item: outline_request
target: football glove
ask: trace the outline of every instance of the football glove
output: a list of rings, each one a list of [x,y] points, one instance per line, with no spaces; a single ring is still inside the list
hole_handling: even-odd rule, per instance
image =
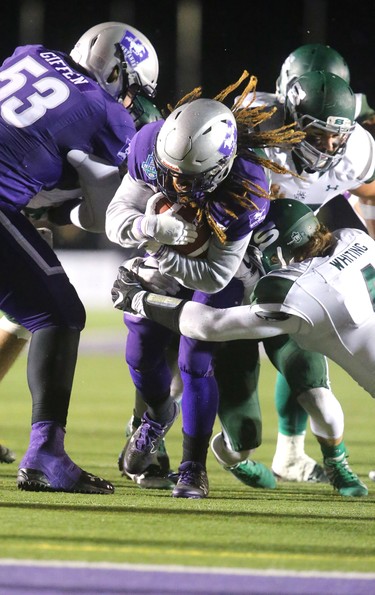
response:
[[[143,234],[147,237],[157,241],[161,244],[172,245],[185,245],[194,242],[198,235],[196,230],[196,226],[192,223],[185,222],[178,214],[173,213],[172,216],[168,211],[164,213],[156,215],[146,215],[142,218],[140,226]]]
[[[132,301],[135,295],[140,292],[145,291],[136,275],[132,272],[128,271],[122,266],[120,265],[117,278],[114,283],[111,292],[112,296],[112,300],[114,307],[120,310],[131,313],[138,313],[132,309]]]
[[[136,275],[146,290],[164,295],[166,294],[175,295],[180,288],[179,283],[173,278],[162,274],[159,270],[159,265],[157,260],[151,256],[147,257],[136,257],[124,262],[122,266]]]

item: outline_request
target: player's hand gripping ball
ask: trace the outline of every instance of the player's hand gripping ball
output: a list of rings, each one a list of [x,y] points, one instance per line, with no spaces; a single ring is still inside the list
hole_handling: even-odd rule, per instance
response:
[[[196,224],[196,230],[198,235],[195,241],[185,245],[171,246],[174,250],[183,255],[191,257],[203,257],[207,252],[211,235],[211,230],[204,216],[200,222],[196,222],[197,214],[197,209],[189,204],[183,204],[171,203],[163,194],[159,193],[151,203],[150,213],[157,214],[165,213],[169,211],[178,215],[187,222]]]

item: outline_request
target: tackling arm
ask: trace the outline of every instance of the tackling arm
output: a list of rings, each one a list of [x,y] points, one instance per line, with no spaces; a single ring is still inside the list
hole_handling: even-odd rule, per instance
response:
[[[289,315],[282,316],[282,319],[268,318],[262,318],[252,310],[251,306],[241,306],[224,309],[218,309],[194,302],[147,292],[143,288],[134,274],[120,267],[118,276],[112,290],[112,299],[115,307],[121,310],[141,315],[185,336],[198,340],[219,342],[223,341],[241,339],[262,339],[284,334],[292,334],[298,332],[300,321],[297,316]]]

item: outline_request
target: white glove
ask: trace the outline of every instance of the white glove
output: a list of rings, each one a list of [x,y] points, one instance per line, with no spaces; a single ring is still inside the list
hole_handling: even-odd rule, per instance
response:
[[[156,193],[148,200],[145,214],[142,218],[136,219],[134,233],[140,232],[145,237],[154,240],[160,244],[173,245],[185,245],[194,242],[197,237],[196,227],[193,223],[189,223],[185,221],[176,213],[170,210],[160,214],[155,214],[155,206],[163,195],[160,193]]]
[[[144,235],[155,240],[161,244],[172,245],[185,245],[194,242],[198,235],[194,224],[185,222],[178,214],[167,212],[161,214],[145,216],[142,219],[140,227]]]
[[[127,270],[136,274],[138,278],[142,281],[142,285],[146,290],[155,292],[164,295],[166,294],[175,295],[180,288],[179,283],[173,278],[160,273],[159,268],[158,261],[151,256],[145,258],[137,257],[124,262],[122,266]]]

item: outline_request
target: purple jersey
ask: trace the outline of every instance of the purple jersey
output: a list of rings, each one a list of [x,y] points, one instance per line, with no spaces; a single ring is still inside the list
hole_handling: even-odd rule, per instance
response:
[[[126,157],[129,143],[135,132],[133,120],[127,110],[99,86],[97,82],[79,70],[68,55],[47,49],[40,45],[30,45],[17,48],[12,56],[5,60],[0,70],[0,198],[21,208],[28,204],[29,200],[42,189],[50,190],[58,186],[62,175],[67,153],[73,149],[78,149],[103,159],[115,166],[121,164]]]
[[[197,202],[209,200],[208,204],[211,216],[220,226],[225,231],[228,241],[234,241],[244,238],[249,232],[263,221],[269,209],[269,199],[258,197],[249,190],[245,192],[244,187],[240,187],[240,180],[249,181],[264,189],[266,194],[268,190],[268,185],[263,168],[247,159],[237,156],[227,179],[215,190],[211,193],[207,193],[196,197]],[[157,176],[153,153],[157,135],[164,122],[161,120],[145,125],[133,138],[129,148],[128,163],[128,170],[131,177],[147,184],[153,188],[155,192],[159,191],[156,180]],[[254,208],[249,210],[232,199],[231,192],[237,192],[253,202]],[[228,214],[225,207],[233,214]]]

